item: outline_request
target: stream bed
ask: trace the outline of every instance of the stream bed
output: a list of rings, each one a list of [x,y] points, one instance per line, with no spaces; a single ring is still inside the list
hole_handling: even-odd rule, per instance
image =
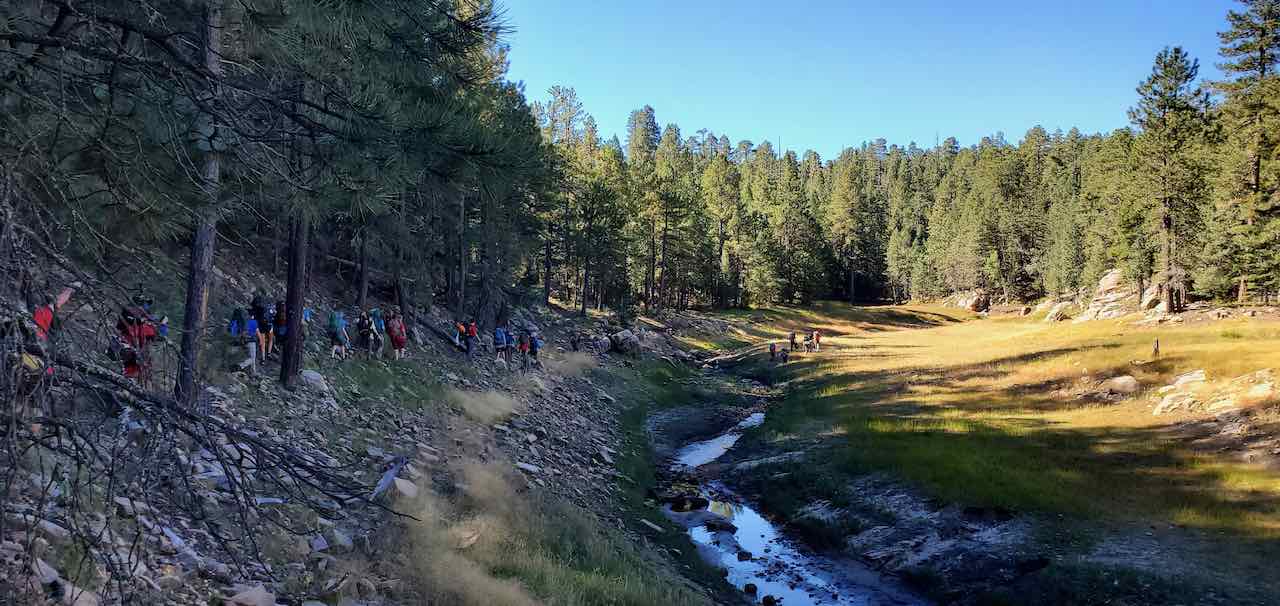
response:
[[[857,560],[815,553],[784,533],[782,529],[750,504],[714,478],[704,478],[699,490],[708,503],[705,508],[687,512],[674,511],[669,505],[663,511],[668,517],[685,528],[704,560],[727,571],[727,580],[757,602],[782,604],[786,606],[825,605],[923,605],[929,603],[903,587],[897,580],[880,574]],[[672,464],[672,471],[688,473],[721,457],[738,442],[744,430],[762,425],[766,414],[759,412],[751,415],[726,432],[710,439],[687,444],[676,452]]]

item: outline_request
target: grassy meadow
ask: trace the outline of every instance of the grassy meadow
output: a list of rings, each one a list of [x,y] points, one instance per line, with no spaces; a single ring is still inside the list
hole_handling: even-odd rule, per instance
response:
[[[964,311],[928,306],[862,307],[828,303],[809,309],[782,308],[739,313],[733,334],[706,336],[726,345],[752,343],[743,371],[772,378],[786,386],[786,399],[771,407],[766,423],[753,437],[780,451],[810,449],[815,466],[806,473],[811,485],[776,487],[799,506],[806,497],[838,499],[850,476],[883,471],[944,502],[995,508],[1078,521],[1090,528],[1160,528],[1195,534],[1240,557],[1239,565],[1249,569],[1280,552],[1280,472],[1196,445],[1185,427],[1209,416],[1183,413],[1153,417],[1153,392],[1183,372],[1204,368],[1211,383],[1265,368],[1280,368],[1280,322],[1250,319],[1142,327],[1125,320],[1046,324],[1041,315],[980,319]],[[785,342],[789,331],[816,328],[823,330],[822,352],[795,355],[787,365],[768,368],[767,342]],[[1141,381],[1142,391],[1118,403],[1081,401],[1070,390],[1124,373]],[[1161,355],[1152,360],[1152,343],[1160,339]]]

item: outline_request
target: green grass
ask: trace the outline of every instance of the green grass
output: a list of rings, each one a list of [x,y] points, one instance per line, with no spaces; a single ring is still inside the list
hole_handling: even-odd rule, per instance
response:
[[[790,466],[786,475],[760,474],[766,507],[787,517],[814,499],[837,500],[855,476],[886,472],[941,502],[1006,509],[1051,519],[1086,520],[1098,530],[1179,526],[1212,546],[1213,560],[1230,569],[1244,569],[1280,556],[1280,473],[1194,446],[1175,423],[1196,420],[1196,415],[1152,416],[1150,397],[1143,393],[1116,404],[1091,404],[1063,394],[1082,382],[1130,373],[1151,391],[1189,370],[1205,369],[1212,381],[1222,381],[1263,368],[1280,368],[1279,327],[1274,321],[1242,320],[1175,326],[1138,327],[1118,321],[1049,324],[1026,318],[1001,318],[962,322],[968,315],[929,307],[851,307],[826,303],[813,309],[767,309],[767,322],[738,325],[738,330],[758,343],[783,339],[789,331],[819,327],[827,334],[821,354],[795,356],[787,366],[767,365],[763,346],[740,365],[739,371],[756,377],[762,364],[787,386],[786,400],[771,407],[766,423],[746,439],[775,453],[807,448],[812,453],[802,474]],[[1153,340],[1161,341],[1162,357],[1149,361]],[[1080,572],[1073,584],[1088,586],[1090,575]],[[1275,592],[1275,582],[1260,583]]]

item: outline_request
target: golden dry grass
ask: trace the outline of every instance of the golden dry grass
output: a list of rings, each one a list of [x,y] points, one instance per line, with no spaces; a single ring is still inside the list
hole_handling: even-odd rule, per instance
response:
[[[1116,404],[1078,400],[1072,391],[1092,381],[1130,373],[1151,391],[1183,372],[1204,368],[1213,383],[1264,368],[1280,368],[1280,322],[1244,319],[1179,326],[1137,327],[1129,320],[1047,324],[1035,317],[980,319],[956,310],[919,306],[858,308],[826,303],[813,309],[773,309],[754,312],[757,323],[740,323],[735,338],[752,341],[760,352],[768,340],[785,341],[788,331],[819,327],[825,334],[822,353],[796,355],[780,372],[792,388],[785,403],[772,409],[764,431],[773,442],[816,442],[830,449],[828,465],[843,472],[889,471],[948,501],[1133,521],[1162,521],[1268,541],[1280,537],[1280,473],[1194,447],[1179,422],[1198,420],[1194,413],[1152,416],[1153,398],[1144,392]],[[1148,361],[1155,338],[1160,338],[1162,356]]]

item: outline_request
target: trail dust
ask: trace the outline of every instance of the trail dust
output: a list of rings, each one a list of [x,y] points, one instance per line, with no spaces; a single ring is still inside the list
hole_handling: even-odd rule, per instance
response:
[[[570,352],[559,358],[550,359],[545,362],[547,369],[560,375],[568,377],[582,376],[585,372],[598,366],[598,361],[594,356],[583,352]]]
[[[673,606],[707,604],[706,600],[689,589],[653,576],[650,563],[622,538],[603,531],[574,507],[517,488],[522,481],[506,467],[492,463],[464,462],[449,469],[455,491],[449,499],[427,490],[407,508],[418,520],[405,520],[392,539],[397,557],[387,559],[401,563],[396,577],[401,578],[407,603],[452,604],[463,606],[526,606],[545,600],[567,606],[669,604]]]
[[[510,416],[518,405],[517,401],[509,395],[496,391],[474,392],[466,392],[451,388],[446,394],[447,400],[462,409],[467,417],[480,423],[488,424],[500,421]]]

